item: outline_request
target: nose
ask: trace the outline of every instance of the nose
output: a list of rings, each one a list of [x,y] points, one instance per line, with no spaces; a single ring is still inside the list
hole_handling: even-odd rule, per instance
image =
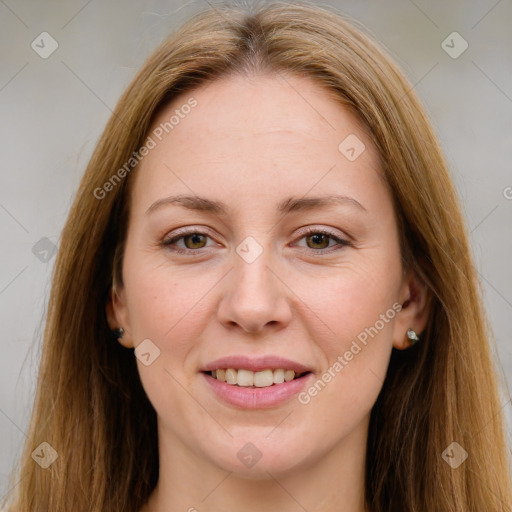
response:
[[[249,333],[264,333],[269,330],[276,331],[282,329],[290,323],[292,315],[291,302],[292,293],[282,277],[272,263],[270,256],[270,250],[266,249],[255,261],[248,263],[234,253],[234,267],[224,282],[222,292],[222,298],[217,312],[219,320],[225,327],[232,329],[238,327]]]

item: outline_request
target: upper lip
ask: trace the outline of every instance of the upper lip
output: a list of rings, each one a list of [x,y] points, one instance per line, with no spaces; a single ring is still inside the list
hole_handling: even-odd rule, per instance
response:
[[[312,371],[309,367],[294,361],[281,357],[272,355],[268,355],[257,357],[249,357],[242,355],[233,355],[218,359],[207,364],[201,371],[211,371],[219,369],[226,369],[230,368],[237,369],[246,369],[254,372],[269,369],[277,369],[292,370],[298,373],[308,372]]]

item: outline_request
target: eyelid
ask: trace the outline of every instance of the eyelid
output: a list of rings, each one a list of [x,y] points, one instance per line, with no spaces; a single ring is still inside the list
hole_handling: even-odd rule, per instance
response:
[[[191,234],[202,234],[212,236],[213,230],[205,226],[192,226],[188,227],[178,228],[172,231],[172,236],[165,235],[164,240],[171,240],[179,237],[180,236],[185,236]]]
[[[333,228],[317,225],[309,225],[305,227],[300,229],[297,236],[304,236],[309,234],[322,233],[327,234],[335,238],[340,239],[347,242],[352,238],[349,235],[342,232],[336,232]]]

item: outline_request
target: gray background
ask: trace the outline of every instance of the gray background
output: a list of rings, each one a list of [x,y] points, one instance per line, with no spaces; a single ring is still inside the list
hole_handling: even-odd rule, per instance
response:
[[[0,0],[0,138],[1,142],[0,221],[2,244],[0,279],[1,356],[0,367],[0,497],[9,491],[6,475],[21,451],[35,388],[41,336],[53,264],[52,246],[57,243],[80,179],[95,144],[117,100],[146,57],[169,32],[207,4],[206,0],[186,2],[100,0],[46,1]],[[394,0],[385,2],[353,0],[327,2],[363,23],[391,53],[414,84],[432,118],[447,157],[463,203],[486,306],[495,335],[501,375],[512,384],[512,234],[512,59],[512,4],[510,0],[449,1]],[[467,50],[455,60],[446,53],[440,44],[455,30],[470,44]],[[44,31],[50,33],[60,46],[51,56],[43,60],[30,45]],[[504,390],[501,403],[511,422],[512,410],[509,392]]]

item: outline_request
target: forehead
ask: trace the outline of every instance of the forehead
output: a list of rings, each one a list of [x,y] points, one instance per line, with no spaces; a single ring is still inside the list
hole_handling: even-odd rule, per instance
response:
[[[361,181],[375,181],[380,173],[376,151],[362,124],[353,112],[334,98],[333,94],[310,78],[294,75],[267,74],[248,77],[237,75],[227,76],[180,95],[158,112],[149,133],[157,144],[144,158],[137,172],[135,191],[136,200],[146,203],[152,198],[163,196],[165,192],[207,195],[208,191],[222,189],[227,200],[236,201],[242,192],[249,192],[245,200],[256,195],[304,195],[314,186],[315,192],[330,191],[342,182],[347,191]],[[365,150],[352,162],[340,149],[340,143],[353,136]]]
[[[349,126],[364,130],[356,114],[343,105],[333,92],[309,77],[286,73],[268,73],[258,75],[244,76],[233,74],[209,82],[190,92],[179,95],[162,110],[153,122],[153,128],[168,120],[171,114],[181,110],[191,97],[197,100],[198,106],[194,108],[190,115],[186,115],[172,131],[176,142],[187,137],[191,131],[199,131],[212,137],[219,138],[227,134],[235,141],[247,135],[269,135],[277,131],[297,135],[301,133],[307,137],[325,137],[328,130],[333,134]]]

